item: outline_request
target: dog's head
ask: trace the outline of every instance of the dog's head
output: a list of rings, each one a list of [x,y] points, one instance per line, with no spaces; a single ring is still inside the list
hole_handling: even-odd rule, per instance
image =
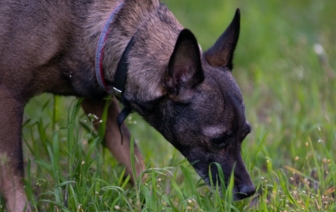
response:
[[[218,172],[216,164],[221,166],[227,183],[232,172],[234,176],[234,197],[238,200],[248,197],[255,193],[255,188],[246,169],[240,153],[242,142],[251,129],[245,117],[245,110],[242,95],[232,75],[232,63],[234,50],[239,36],[240,22],[239,9],[230,25],[210,49],[202,53],[195,37],[189,30],[185,29],[180,32],[173,52],[170,59],[166,75],[163,80],[162,85],[166,95],[152,102],[137,107],[137,111],[151,124],[167,138],[188,160],[199,174],[209,185],[211,180],[215,185],[218,181]],[[210,168],[212,179],[208,176]]]

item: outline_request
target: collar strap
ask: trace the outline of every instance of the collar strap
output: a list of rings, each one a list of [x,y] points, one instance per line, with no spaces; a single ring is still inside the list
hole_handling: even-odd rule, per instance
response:
[[[113,87],[114,93],[116,96],[121,102],[125,104],[125,99],[123,98],[123,94],[125,87],[127,77],[128,67],[128,63],[127,59],[128,55],[134,44],[134,37],[132,37],[126,47],[119,61],[116,72],[114,76],[114,80]]]
[[[129,52],[133,46],[134,44],[134,37],[132,37],[123,53],[121,58],[118,64],[116,72],[114,78],[114,84],[113,86],[114,94],[124,106],[123,110],[118,114],[117,118],[117,122],[121,136],[121,144],[123,144],[123,134],[121,128],[121,126],[123,122],[129,114],[133,111],[128,100],[125,99],[123,94],[124,92],[124,88],[126,83],[128,67],[127,57]]]

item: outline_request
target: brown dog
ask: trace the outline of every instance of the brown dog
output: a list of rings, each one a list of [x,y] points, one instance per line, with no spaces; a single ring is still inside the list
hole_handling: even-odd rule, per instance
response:
[[[21,135],[23,108],[30,98],[43,92],[49,92],[61,95],[73,95],[86,98],[83,104],[84,111],[100,116],[105,103],[102,99],[107,95],[118,94],[128,110],[133,110],[139,113],[190,161],[198,173],[208,183],[218,180],[218,171],[214,162],[221,165],[227,182],[234,166],[234,195],[237,200],[250,196],[255,192],[255,188],[246,169],[240,154],[241,144],[246,135],[250,132],[250,127],[245,118],[243,101],[240,91],[231,74],[233,54],[239,36],[240,18],[238,9],[231,24],[210,49],[202,53],[194,35],[188,30],[183,28],[168,9],[157,0],[81,0],[75,1],[1,0],[0,6],[0,189],[7,201],[8,211],[17,211],[30,210],[22,183],[23,173],[23,159]],[[125,131],[123,146],[116,119],[120,111],[115,100],[109,108],[105,143],[118,160],[127,167],[127,171],[131,173],[131,165],[129,159],[129,134],[124,126]],[[136,168],[137,176],[144,168],[139,151],[135,150],[140,163]],[[119,117],[120,123],[127,113],[126,109]],[[212,173],[212,180],[208,175],[209,168]]]

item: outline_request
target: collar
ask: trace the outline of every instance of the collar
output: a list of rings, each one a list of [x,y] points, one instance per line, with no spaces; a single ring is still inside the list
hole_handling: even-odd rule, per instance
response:
[[[109,28],[110,25],[114,19],[116,13],[118,13],[124,4],[122,1],[115,9],[114,9],[107,20],[101,33],[98,41],[95,60],[95,73],[97,81],[100,87],[102,88],[110,94],[113,94],[120,97],[124,87],[120,87],[116,88],[113,85],[112,89],[108,87],[104,78],[103,62],[104,52],[104,48],[108,35],[111,30]]]
[[[95,73],[99,86],[109,93],[117,97],[117,98],[124,106],[123,110],[118,114],[117,118],[117,122],[121,136],[121,145],[123,142],[123,134],[121,128],[123,122],[129,114],[133,111],[130,106],[130,102],[125,99],[123,95],[127,76],[128,67],[127,56],[134,43],[134,37],[132,37],[126,47],[118,64],[116,72],[114,77],[114,81],[113,86],[108,86],[104,78],[103,73],[104,73],[103,68],[103,63],[104,47],[108,34],[110,31],[109,27],[114,18],[115,14],[121,9],[124,3],[120,3],[113,11],[106,22],[100,36],[98,43],[96,52],[95,65]]]

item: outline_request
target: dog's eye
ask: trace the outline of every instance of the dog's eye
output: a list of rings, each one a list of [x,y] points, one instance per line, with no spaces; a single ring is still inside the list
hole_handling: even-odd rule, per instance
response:
[[[211,139],[211,143],[216,146],[220,147],[224,147],[225,145],[224,137],[216,137],[218,138]]]
[[[228,138],[230,138],[232,135],[233,134],[229,132],[222,136],[220,136],[216,138],[211,139],[211,143],[215,146],[221,148],[227,147],[226,146]]]

